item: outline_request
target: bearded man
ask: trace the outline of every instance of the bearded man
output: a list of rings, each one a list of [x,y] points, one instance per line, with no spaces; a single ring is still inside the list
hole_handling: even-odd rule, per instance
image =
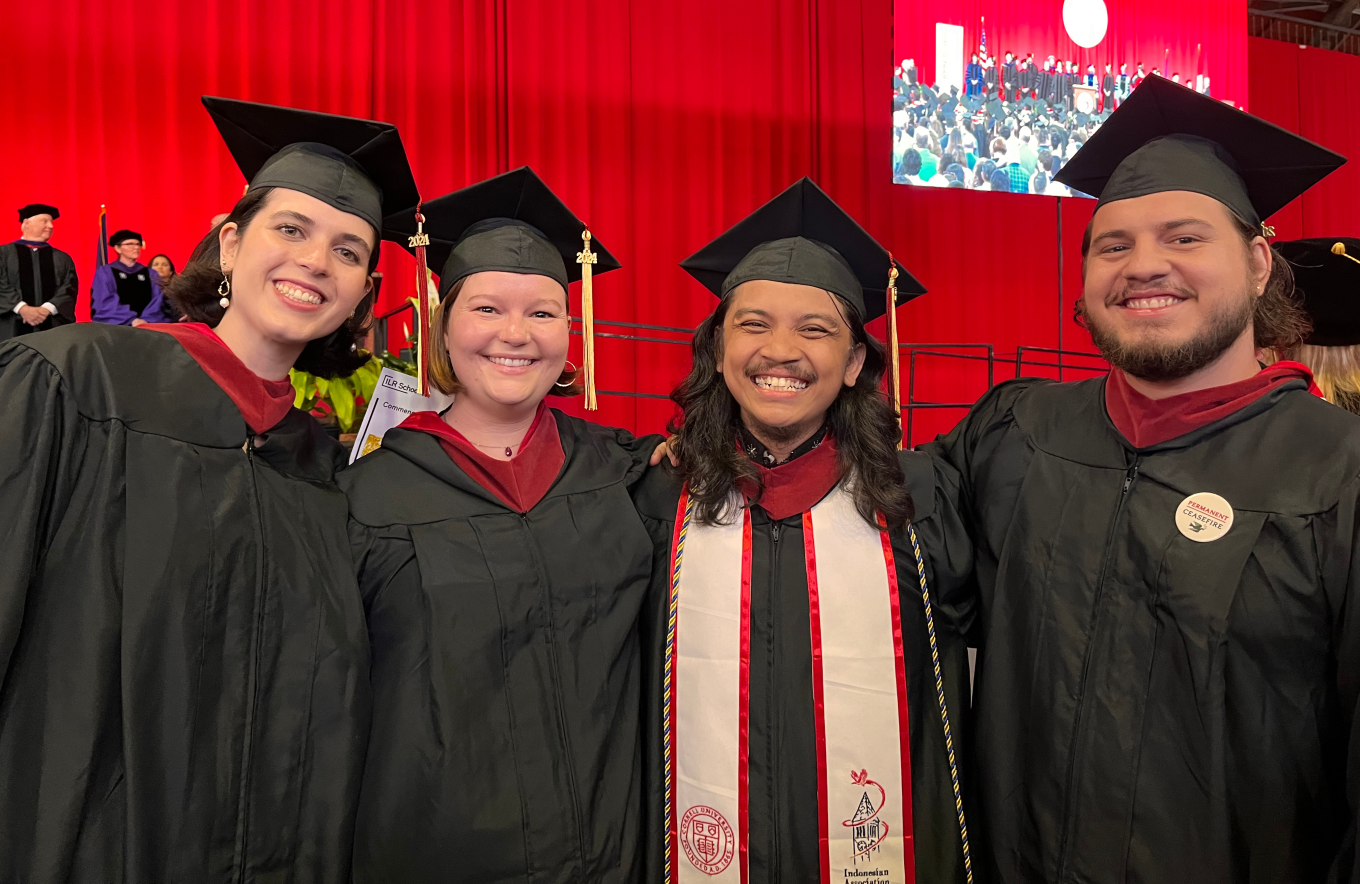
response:
[[[963,881],[965,864],[952,744],[968,708],[966,648],[925,601],[930,592],[950,593],[969,569],[972,554],[961,528],[945,537],[942,525],[962,526],[958,515],[934,499],[929,461],[912,460],[913,474],[905,476],[896,450],[901,428],[881,388],[885,351],[863,325],[886,311],[890,267],[899,269],[904,293],[924,290],[810,180],[803,179],[681,264],[721,300],[694,335],[692,371],[672,395],[684,415],[670,442],[680,468],[651,471],[634,495],[657,549],[651,615],[644,615],[643,644],[652,654],[644,687],[644,750],[651,881],[738,883]]]
[[[1113,368],[1106,378],[1066,384],[1026,379],[1000,385],[983,397],[953,432],[925,448],[957,492],[974,543],[977,584],[971,638],[980,646],[975,686],[978,860],[996,882],[1307,882],[1355,880],[1355,809],[1360,797],[1360,760],[1352,750],[1360,677],[1360,419],[1311,394],[1308,371],[1294,362],[1260,368],[1257,349],[1287,349],[1307,334],[1287,266],[1262,235],[1262,221],[1345,161],[1323,148],[1166,80],[1150,77],[1111,117],[1056,180],[1100,199],[1083,243],[1084,292],[1076,312]]]

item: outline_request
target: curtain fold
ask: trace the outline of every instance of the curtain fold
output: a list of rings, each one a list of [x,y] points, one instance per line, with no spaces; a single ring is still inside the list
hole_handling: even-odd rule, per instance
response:
[[[244,184],[197,100],[205,92],[382,119],[399,125],[426,199],[523,164],[532,165],[625,264],[596,282],[597,316],[602,320],[693,328],[715,306],[711,295],[679,269],[678,262],[804,174],[814,178],[925,283],[931,292],[900,310],[901,339],[915,343],[991,345],[1000,357],[994,381],[1013,376],[1017,346],[1090,350],[1089,337],[1071,322],[1071,303],[1080,295],[1080,242],[1092,203],[891,185],[890,68],[906,25],[893,21],[893,0],[697,0],[679,5],[613,0],[461,0],[443,5],[397,0],[297,0],[283,5],[255,0],[146,0],[133,27],[116,7],[77,0],[17,6],[0,35],[0,116],[10,137],[0,140],[0,211],[41,200],[63,208],[54,243],[74,255],[82,279],[81,314],[86,315],[100,202],[108,205],[110,226],[142,230],[148,256],[165,251],[181,267],[214,214],[230,208]],[[1249,106],[1265,117],[1345,153],[1360,153],[1360,122],[1336,107],[1334,98],[1360,86],[1360,58],[1263,40],[1239,38],[1250,60]],[[597,342],[601,390],[664,396],[689,367],[688,345],[601,339]],[[1360,233],[1360,169],[1352,163],[1273,219],[1282,237]],[[985,361],[917,355],[912,391],[918,400],[966,404],[988,384]],[[655,432],[673,413],[666,399],[603,396],[596,421]],[[384,307],[396,306],[413,292],[413,263],[399,248],[384,248]],[[1139,0],[1140,21],[1118,25],[1117,40],[1154,41],[1153,24],[1173,21],[1174,0]],[[964,413],[957,409],[920,410],[913,421],[915,443],[949,428]],[[989,49],[1017,48],[1024,34],[988,16]],[[601,323],[598,331],[683,340],[679,335]],[[1244,10],[1233,9],[1228,27],[1245,34]],[[15,217],[7,233],[0,222],[0,242],[19,235]],[[1027,373],[1057,374],[1027,361]],[[1187,17],[1186,30],[1209,26]]]

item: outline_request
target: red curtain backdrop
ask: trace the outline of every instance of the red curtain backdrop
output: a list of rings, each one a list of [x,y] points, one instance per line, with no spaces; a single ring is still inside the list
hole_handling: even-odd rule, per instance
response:
[[[147,236],[147,257],[164,250],[181,266],[213,215],[230,207],[245,185],[197,100],[204,92],[384,119],[399,125],[427,198],[526,163],[543,175],[626,266],[596,282],[597,316],[612,321],[692,328],[712,309],[712,299],[676,263],[803,174],[812,176],[931,289],[899,312],[904,342],[973,345],[972,352],[932,346],[922,353],[996,353],[995,381],[1014,376],[1017,347],[1089,350],[1089,339],[1069,318],[1080,289],[1079,248],[1091,201],[944,191],[890,184],[890,67],[894,53],[892,0],[760,0],[667,4],[606,0],[466,0],[445,4],[371,0],[264,2],[149,0],[137,6],[135,27],[119,7],[73,0],[15,6],[0,34],[0,119],[7,121],[0,149],[0,212],[40,200],[64,210],[53,243],[74,254],[81,277],[81,311],[87,312],[99,207],[107,203],[110,229],[127,226]],[[1252,40],[1251,104],[1263,114],[1341,151],[1360,153],[1360,133],[1326,99],[1360,87],[1359,59]],[[664,395],[684,373],[690,356],[685,345],[600,339],[602,390]],[[1350,166],[1282,214],[1281,235],[1360,234],[1354,171]],[[989,383],[985,362],[918,354],[913,384],[916,399],[947,403],[971,402]],[[599,421],[654,432],[673,412],[665,399],[602,395]],[[383,255],[385,307],[397,304],[412,291],[412,261],[390,245]],[[963,412],[958,408],[921,410],[912,418],[914,442],[951,426]],[[671,340],[679,336],[648,329],[601,327],[600,331]],[[17,215],[0,216],[0,241],[18,236]],[[1029,353],[1025,372],[1056,374],[1032,363],[1048,356]],[[1302,86],[1323,83],[1330,89],[1304,95]]]

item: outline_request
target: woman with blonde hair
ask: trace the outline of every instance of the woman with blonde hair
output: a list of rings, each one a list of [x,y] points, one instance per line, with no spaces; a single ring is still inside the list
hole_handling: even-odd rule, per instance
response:
[[[652,570],[652,542],[629,496],[657,442],[567,416],[548,405],[547,397],[580,393],[579,373],[567,363],[570,329],[568,285],[582,278],[578,255],[594,253],[596,275],[620,266],[598,242],[585,243],[585,227],[531,170],[523,167],[423,205],[441,300],[430,329],[429,374],[434,386],[455,398],[446,411],[415,413],[339,478],[349,498],[354,556],[369,623],[374,711],[355,833],[355,882],[529,881],[633,882],[640,880],[640,654],[636,626]]]
[[[1283,358],[1303,363],[1312,371],[1315,383],[1325,400],[1360,415],[1360,238],[1314,238],[1277,243],[1275,247],[1292,266],[1296,292],[1314,327],[1304,343],[1291,349]]]

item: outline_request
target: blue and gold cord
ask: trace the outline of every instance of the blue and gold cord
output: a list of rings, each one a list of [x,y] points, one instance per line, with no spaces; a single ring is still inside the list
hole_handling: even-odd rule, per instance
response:
[[[967,882],[973,882],[969,841],[956,760],[948,714],[933,618],[932,605],[920,546],[913,526],[908,523],[908,532],[915,558],[923,601],[940,713],[942,722],[960,833]]]
[[[673,812],[672,795],[672,769],[671,698],[678,605],[678,586],[686,537],[694,505],[692,498],[687,497],[683,520],[677,537],[673,568],[670,580],[667,635],[665,647],[663,685],[663,723],[662,730],[664,785],[663,841],[664,845],[664,882],[671,881],[671,844],[670,831]]]

